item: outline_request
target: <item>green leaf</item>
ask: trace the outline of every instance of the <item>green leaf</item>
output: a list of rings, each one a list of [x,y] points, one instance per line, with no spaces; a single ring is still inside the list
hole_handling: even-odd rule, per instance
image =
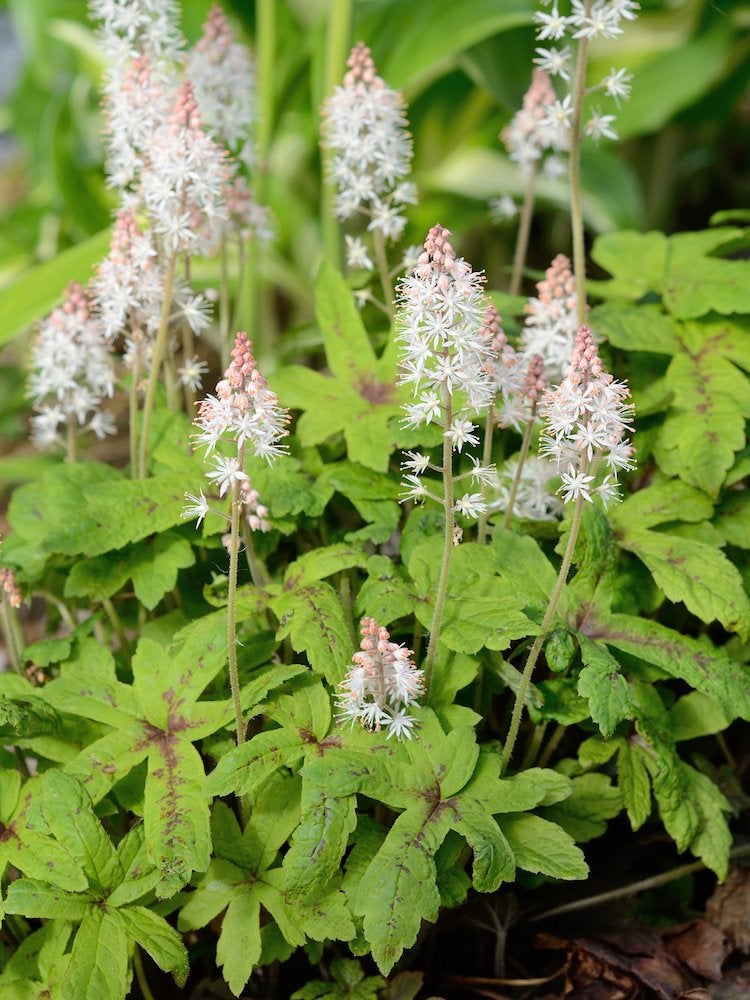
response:
[[[110,905],[120,907],[138,900],[154,888],[160,875],[149,861],[143,823],[139,824],[131,828],[117,846],[117,854],[124,873],[123,879],[109,896]]]
[[[0,736],[10,743],[20,739],[27,739],[58,732],[60,725],[59,714],[41,698],[33,696],[22,698],[8,698],[0,696]]]
[[[670,521],[699,522],[710,518],[713,512],[713,504],[704,492],[677,479],[669,479],[652,484],[626,497],[622,503],[614,506],[610,514],[610,520],[615,528],[621,527],[626,533],[633,524],[643,529]]]
[[[292,838],[283,863],[287,886],[292,898],[304,897],[317,890],[322,890],[330,879],[339,871],[349,838],[357,823],[355,796],[336,797],[326,794],[324,790],[305,781],[302,793],[302,812],[299,824]]]
[[[260,902],[258,896],[249,889],[236,894],[229,905],[223,919],[221,933],[217,947],[217,963],[222,967],[224,976],[233,994],[239,997],[261,955],[260,919]]]
[[[658,305],[633,305],[617,302],[610,302],[591,309],[588,320],[595,331],[606,338],[613,346],[630,351],[640,351],[671,355],[677,353],[681,347],[678,337],[678,326],[671,317],[665,316]],[[620,234],[612,234],[607,237],[601,237],[602,240],[616,240]]]
[[[223,756],[215,770],[207,777],[206,792],[212,796],[234,793],[251,795],[261,787],[279,767],[292,765],[304,755],[304,746],[298,733],[285,729],[278,729],[257,734],[250,740]]]
[[[612,787],[609,776],[599,773],[588,773],[573,778],[573,789],[569,797],[562,802],[545,809],[543,813],[544,818],[552,821],[561,827],[578,843],[584,843],[605,833],[608,820],[618,815],[622,808],[622,798],[619,789]]]
[[[72,569],[65,583],[65,596],[87,596],[96,601],[107,599],[120,589],[128,579],[132,578],[136,596],[145,607],[153,610],[167,591],[173,590],[176,582],[178,570],[193,565],[195,558],[192,548],[188,541],[172,533],[166,532],[147,542],[138,543],[123,550],[121,555],[114,557],[110,554],[77,563]]]
[[[435,882],[436,876],[434,856],[450,826],[449,811],[436,811],[429,802],[421,802],[400,815],[395,821],[380,850],[368,867],[360,883],[354,905],[355,912],[364,916],[364,931],[372,950],[372,955],[381,972],[387,976],[404,950],[414,943],[423,919],[434,922],[438,915],[440,901]]]
[[[62,252],[46,262],[25,270],[15,282],[3,290],[0,299],[0,344],[7,342],[16,334],[49,312],[59,301],[66,286],[72,281],[77,281],[82,285],[87,284],[91,276],[93,266],[107,254],[111,234],[109,228]]]
[[[408,19],[402,19],[399,25],[394,24],[399,11],[398,3],[390,2],[379,15],[368,36],[378,40],[375,57],[383,78],[392,86],[416,91],[438,72],[442,63],[453,60],[457,54],[484,39],[517,26],[530,23],[532,8],[528,0],[508,0],[499,8],[489,0],[466,0],[459,9],[450,5],[433,9],[413,8]]]
[[[316,310],[326,350],[327,363],[334,377],[328,377],[300,366],[290,366],[277,372],[274,378],[274,387],[284,405],[305,410],[297,425],[297,435],[304,446],[319,444],[339,433],[344,434],[350,459],[374,469],[386,471],[394,444],[388,422],[400,412],[395,365],[389,356],[377,361],[353,301],[352,293],[343,278],[327,261],[323,263],[316,287]]]
[[[515,857],[509,843],[497,823],[484,807],[466,796],[454,806],[456,817],[453,823],[454,828],[463,835],[474,853],[473,870],[473,884],[475,889],[484,892],[495,892],[502,882],[510,882],[514,880],[516,868]]]
[[[579,673],[578,682],[578,692],[589,700],[589,708],[592,720],[598,725],[603,736],[608,739],[614,732],[620,721],[632,717],[627,679],[620,673],[619,664],[603,645],[594,642],[582,634],[579,634],[579,641],[584,667]]]
[[[727,799],[717,786],[704,774],[686,764],[684,768],[688,781],[688,793],[696,806],[701,820],[700,826],[690,845],[691,852],[701,859],[717,876],[721,882],[726,878],[729,864],[729,855],[732,844],[732,836],[726,816],[731,813],[731,807]]]
[[[645,755],[642,749],[628,741],[622,741],[617,759],[618,777],[618,784],[633,831],[638,830],[646,821],[651,813],[651,783],[645,761]]]
[[[340,600],[331,586],[324,582],[317,582],[280,594],[271,601],[271,606],[280,623],[276,639],[281,640],[289,636],[295,651],[305,651],[314,670],[322,674],[333,688],[345,677],[354,650],[351,636]]]
[[[672,602],[682,601],[690,611],[707,624],[717,619],[727,630],[736,631],[745,639],[750,632],[750,603],[742,585],[742,579],[737,569],[721,551],[703,542],[634,527],[622,536],[621,546],[637,555],[650,570],[657,584]]]
[[[494,564],[498,573],[513,586],[515,593],[530,605],[545,608],[556,583],[557,573],[534,539],[502,528],[494,528],[492,535],[491,547],[495,554]]]
[[[742,230],[731,228],[715,228],[700,232],[683,232],[670,237],[668,267],[664,288],[664,303],[672,314],[681,319],[697,318],[713,311],[724,315],[750,312],[750,291],[747,287],[747,262],[743,260],[727,260],[711,254],[721,245],[742,234]]]
[[[313,517],[319,517],[323,512],[332,494],[332,490],[325,481],[314,481],[304,470],[301,462],[289,455],[282,455],[275,460],[272,466],[263,459],[248,460],[246,466],[252,481],[267,506],[273,519],[281,519],[303,514]]]
[[[15,491],[9,510],[9,520],[21,540],[34,541],[38,552],[37,560],[55,554],[96,556],[166,530],[180,523],[184,500],[184,476],[171,473],[144,480],[127,480],[122,473],[100,463],[67,463],[50,469],[39,483],[27,484]]]
[[[128,934],[142,949],[148,953],[161,970],[171,973],[179,986],[183,986],[187,978],[189,971],[187,951],[179,934],[168,924],[164,918],[143,906],[129,906],[119,910],[119,917]]]
[[[649,292],[660,292],[667,264],[669,240],[662,232],[651,232],[643,233],[624,230],[604,234],[597,238],[592,249],[592,258],[601,267],[613,275],[612,280],[600,283],[596,290],[603,291],[609,296],[630,299],[640,299]]]
[[[97,908],[93,908],[82,922],[74,941],[70,961],[61,988],[61,995],[66,1000],[124,1000],[129,983],[128,962],[128,945],[126,933],[118,911],[109,913]]]
[[[451,650],[462,653],[474,653],[483,647],[496,650],[506,649],[512,640],[533,633],[536,627],[521,610],[522,601],[515,593],[511,584],[493,573],[495,555],[488,547],[466,542],[454,551],[451,563],[447,596],[444,609],[440,634],[441,641]],[[415,583],[420,600],[415,610],[418,619],[427,629],[431,628],[434,611],[433,605],[441,563],[442,539],[435,537],[418,544],[413,550],[409,563],[409,571]]]
[[[740,717],[750,721],[750,682],[744,669],[721,650],[716,648],[705,638],[698,640],[685,636],[654,621],[627,615],[610,615],[595,619],[588,630],[590,635],[662,669],[669,675],[683,680],[718,704],[729,720]]]
[[[304,554],[289,565],[284,575],[284,589],[292,589],[316,582],[334,574],[355,567],[362,568],[367,564],[368,558],[361,546],[344,543],[340,543],[316,549]]]
[[[123,873],[113,845],[94,813],[90,796],[78,780],[60,771],[51,770],[46,773],[42,789],[42,812],[51,832],[56,839],[68,852],[85,874],[93,890],[110,890],[121,880]]]
[[[661,819],[667,832],[671,836],[680,852],[688,848],[701,827],[701,818],[697,803],[689,796],[689,779],[684,766],[677,754],[666,711],[656,690],[643,683],[634,684],[637,726],[638,733],[646,749],[643,759],[651,779],[653,792]]]
[[[386,556],[374,555],[368,560],[367,567],[369,575],[360,588],[355,603],[356,611],[359,617],[371,616],[381,625],[388,626],[396,619],[408,616],[413,612],[417,599],[404,576],[403,571],[396,567],[391,559]]]
[[[560,879],[583,879],[587,877],[589,870],[582,853],[575,844],[572,837],[557,825],[534,815],[500,816],[499,825],[506,838],[515,857],[517,866],[530,872]]]
[[[149,854],[162,876],[156,887],[157,897],[168,898],[177,893],[188,881],[193,871],[205,871],[209,864],[211,847],[209,807],[203,792],[205,777],[201,756],[191,744],[172,735],[167,735],[153,746],[145,797],[144,814],[146,841],[149,846]]]
[[[83,920],[92,907],[93,902],[79,895],[75,895],[41,881],[30,878],[20,878],[9,885],[4,911],[32,918],[56,919],[75,921]]]
[[[342,275],[325,259],[318,274],[315,291],[316,316],[323,336],[328,366],[335,377],[354,385],[362,374],[373,367],[376,359],[351,290]]]
[[[698,691],[693,691],[677,700],[669,711],[670,727],[676,742],[715,734],[724,730],[730,725],[730,721],[714,701]]]
[[[622,139],[657,132],[673,120],[680,111],[691,107],[713,89],[726,74],[732,58],[733,35],[730,24],[722,17],[691,37],[678,37],[671,43],[663,43],[654,53],[639,64],[630,99],[618,109],[617,130]],[[648,32],[649,28],[645,24],[641,30]]]
[[[681,352],[671,362],[666,375],[667,384],[674,394],[673,406],[662,427],[655,445],[655,454],[661,466],[669,473],[675,472],[684,481],[701,489],[713,497],[717,496],[728,471],[734,463],[734,454],[745,446],[745,418],[750,416],[750,382],[730,361],[718,354],[720,346],[716,337],[707,340],[702,337],[702,348],[696,357]]]
[[[732,490],[724,493],[717,507],[714,525],[728,544],[745,549],[750,548],[750,490]]]

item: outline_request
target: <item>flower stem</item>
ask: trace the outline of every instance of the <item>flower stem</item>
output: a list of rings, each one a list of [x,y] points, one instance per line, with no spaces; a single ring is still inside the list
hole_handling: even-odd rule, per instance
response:
[[[518,734],[526,697],[530,683],[532,674],[553,619],[570,568],[581,521],[584,498],[580,494],[575,501],[571,525],[566,548],[555,585],[539,631],[529,652],[516,696],[508,732],[500,762],[500,774],[503,774],[511,757]]]
[[[445,532],[443,553],[438,584],[436,592],[434,609],[424,670],[425,694],[425,702],[428,702],[432,671],[437,652],[440,629],[448,587],[448,583],[451,559],[455,544],[454,537],[455,517],[453,507],[452,441],[446,432],[443,438],[443,461],[442,465],[444,490]],[[447,433],[452,422],[452,401],[450,393],[445,390],[444,415],[444,428]]]
[[[69,413],[67,417],[66,434],[66,461],[73,464],[77,459],[77,424],[75,414]]]
[[[352,0],[331,0],[329,7],[329,18],[327,28],[323,90],[322,99],[328,97],[342,77],[346,59],[349,50],[352,15]],[[328,259],[336,266],[340,267],[341,249],[340,229],[333,210],[335,194],[334,186],[330,183],[325,183],[322,189],[321,222],[325,252]],[[327,168],[329,157],[328,151],[323,150],[324,166]]]
[[[22,674],[22,662],[23,640],[16,610],[3,593],[0,597],[0,606],[2,610],[2,622],[8,661],[15,672]]]
[[[149,986],[145,973],[140,951],[140,947],[136,943],[133,953],[133,961],[134,969],[139,988],[143,996],[144,1000],[155,1000],[154,996]]]
[[[129,401],[129,447],[131,478],[136,479],[138,475],[138,446],[137,425],[138,403],[138,390],[141,374],[142,347],[139,342],[135,348],[134,360],[128,397]]]
[[[226,237],[222,235],[220,249],[220,280],[219,303],[219,330],[221,365],[223,371],[229,366],[232,345],[230,341],[229,323],[230,319],[229,300],[228,259]]]
[[[231,504],[231,525],[229,554],[230,558],[228,586],[228,601],[227,605],[228,621],[228,671],[236,725],[236,741],[238,746],[245,742],[245,725],[243,717],[240,694],[239,674],[237,660],[236,603],[240,525],[240,517],[242,502],[240,496],[240,484],[235,479],[232,483]]]
[[[536,416],[537,404],[536,400],[532,402],[532,406],[526,426],[515,473],[510,492],[506,511],[503,523],[505,529],[509,529],[512,519],[513,510],[524,464],[529,452],[530,443]]]
[[[177,252],[173,251],[170,257],[166,272],[160,323],[155,341],[143,408],[138,469],[140,478],[145,478],[147,473],[148,445],[150,428],[160,370],[166,346],[177,257]]]
[[[385,239],[382,232],[376,229],[373,234],[375,255],[379,273],[386,311],[391,325],[393,324],[394,315],[393,292],[393,286],[388,267],[385,246]]]
[[[577,326],[583,325],[586,318],[586,267],[584,225],[581,201],[581,159],[582,119],[588,49],[588,37],[582,37],[579,42],[572,95],[573,101],[573,112],[569,158],[570,204],[573,258],[573,268],[575,280],[577,303]],[[585,16],[590,14],[592,0],[585,0]]]
[[[485,469],[491,465],[495,410],[494,399],[488,408],[485,424],[485,431],[483,445],[483,455],[482,464]],[[487,532],[488,513],[485,509],[479,514],[478,522],[477,541],[481,544],[485,543]],[[482,504],[486,503],[489,488],[487,483],[481,482],[481,492]]]
[[[262,589],[266,587],[269,581],[267,572],[263,563],[257,556],[254,545],[251,530],[246,519],[242,519],[242,532],[246,555],[246,559],[253,583],[257,588]]]
[[[526,262],[535,197],[536,180],[538,171],[536,163],[534,164],[526,186],[516,239],[512,273],[509,288],[509,293],[516,296],[520,293],[524,267]]]

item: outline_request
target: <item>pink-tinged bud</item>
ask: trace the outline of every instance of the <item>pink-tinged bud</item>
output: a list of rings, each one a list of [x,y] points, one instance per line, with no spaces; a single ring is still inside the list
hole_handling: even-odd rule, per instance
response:
[[[545,391],[548,386],[548,381],[545,374],[544,361],[540,354],[535,354],[530,358],[525,378],[524,386],[522,391],[524,396],[531,402],[535,402],[541,398],[541,394]]]
[[[16,609],[20,607],[22,603],[22,596],[17,584],[13,571],[6,567],[0,567],[0,586],[10,606]]]
[[[192,129],[197,130],[201,128],[201,118],[192,83],[186,79],[180,86],[175,103],[169,118],[170,123],[178,129]]]

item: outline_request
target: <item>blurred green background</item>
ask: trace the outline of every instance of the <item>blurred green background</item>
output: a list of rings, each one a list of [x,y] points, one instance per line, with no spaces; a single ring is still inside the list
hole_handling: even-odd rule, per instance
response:
[[[262,161],[257,188],[276,216],[279,238],[262,262],[262,279],[272,294],[273,323],[281,330],[305,324],[311,316],[311,284],[322,254],[319,110],[330,68],[330,25],[350,22],[347,43],[362,39],[370,46],[382,77],[405,95],[414,139],[414,178],[420,190],[420,204],[411,210],[405,243],[418,243],[437,220],[455,232],[462,254],[487,273],[490,287],[504,288],[515,236],[514,224],[492,222],[487,200],[507,193],[520,197],[521,185],[498,140],[499,131],[519,107],[529,81],[534,47],[533,0],[358,0],[258,0],[256,4],[234,0],[226,5],[243,40],[255,47],[260,32],[273,50],[258,137]],[[619,38],[593,46],[590,78],[594,82],[613,66],[625,66],[634,73],[632,98],[617,114],[621,143],[584,144],[584,206],[590,235],[621,228],[679,230],[704,227],[716,210],[745,208],[750,200],[750,4],[732,0],[643,0],[641,14]],[[0,167],[0,343],[48,308],[41,293],[36,304],[12,293],[19,280],[32,288],[28,269],[105,230],[116,202],[103,181],[98,84],[104,66],[84,0],[8,0],[0,5],[0,31],[6,44],[11,32],[16,46],[3,49],[3,74],[16,80],[0,107],[0,131],[5,137]],[[569,250],[565,183],[542,182],[532,237],[529,265],[543,270],[556,252]],[[65,285],[65,268],[85,274],[107,245],[105,235],[52,275],[52,285]],[[198,38],[210,0],[182,0],[183,29],[190,42]]]

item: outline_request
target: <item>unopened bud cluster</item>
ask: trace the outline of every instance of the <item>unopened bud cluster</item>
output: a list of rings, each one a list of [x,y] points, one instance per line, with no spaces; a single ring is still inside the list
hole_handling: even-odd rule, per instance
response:
[[[543,360],[548,377],[555,380],[560,379],[570,360],[577,330],[577,310],[576,285],[569,258],[563,254],[558,254],[547,269],[544,279],[537,283],[537,296],[529,298],[524,309],[526,316],[520,340],[520,348],[528,354],[539,354]]]
[[[10,606],[15,609],[20,608],[22,601],[22,595],[17,585],[14,572],[10,569],[6,567],[0,567],[0,590]]]
[[[361,620],[361,649],[352,656],[353,665],[340,685],[341,693],[336,695],[337,719],[341,722],[360,722],[363,727],[378,732],[385,729],[388,737],[410,738],[417,720],[409,712],[410,707],[419,705],[417,700],[424,690],[423,671],[416,668],[411,650],[392,641],[387,629],[379,626],[373,618],[367,617]]]

